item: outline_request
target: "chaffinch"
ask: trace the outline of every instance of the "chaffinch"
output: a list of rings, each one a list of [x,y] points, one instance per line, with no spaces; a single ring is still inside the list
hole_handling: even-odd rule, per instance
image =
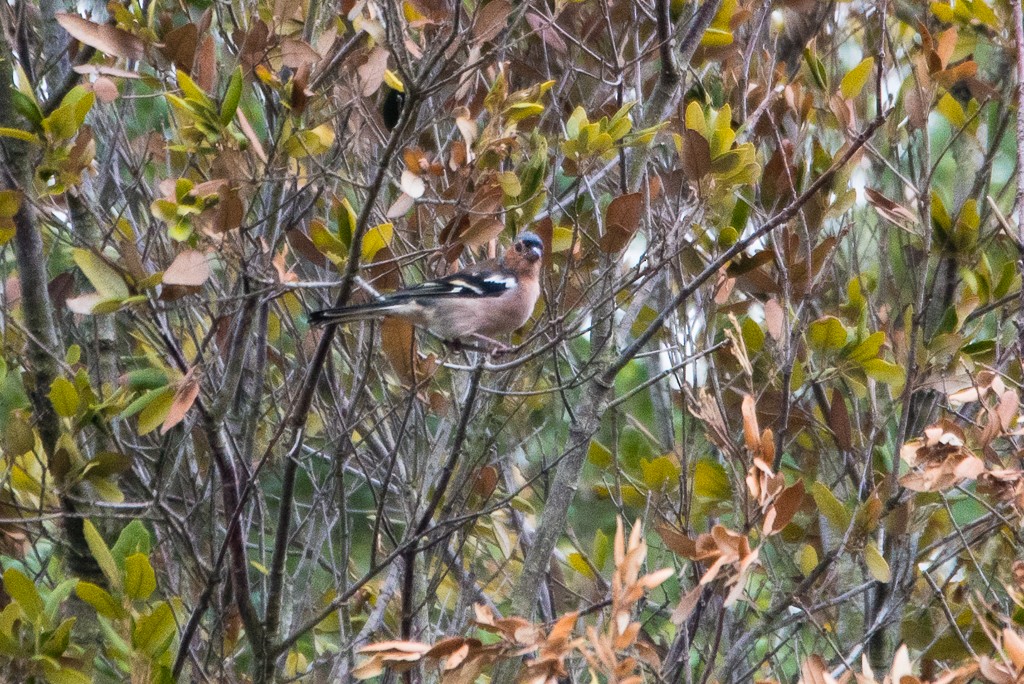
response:
[[[353,321],[395,316],[427,329],[448,343],[461,344],[471,339],[481,340],[500,348],[505,347],[491,338],[510,333],[523,326],[531,316],[540,293],[539,276],[544,245],[537,235],[528,231],[520,234],[515,243],[500,258],[483,261],[453,274],[390,293],[371,303],[320,310],[309,314],[312,325],[331,325]]]

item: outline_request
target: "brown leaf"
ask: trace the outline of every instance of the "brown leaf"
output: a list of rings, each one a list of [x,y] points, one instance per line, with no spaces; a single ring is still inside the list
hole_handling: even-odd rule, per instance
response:
[[[199,382],[192,377],[187,376],[178,388],[173,398],[172,403],[160,430],[161,435],[165,434],[172,428],[183,420],[188,411],[194,403],[199,393]]]
[[[975,76],[978,68],[977,63],[972,60],[968,60],[956,66],[948,68],[933,74],[934,80],[944,88],[949,89],[959,82]]]
[[[880,215],[898,226],[907,229],[912,229],[919,223],[916,214],[899,204],[889,199],[880,193],[870,188],[865,188],[865,195],[867,200],[876,210]]]
[[[505,223],[496,217],[482,217],[472,221],[463,233],[459,237],[459,241],[470,247],[476,247],[484,245],[496,238],[505,230]]]
[[[754,399],[750,394],[745,394],[742,401],[741,411],[743,419],[744,436],[746,445],[748,449],[751,453],[757,453],[760,446],[760,432],[756,412]]]
[[[638,228],[641,220],[643,209],[643,198],[642,193],[636,192],[622,195],[613,199],[606,210],[605,219],[605,232],[600,241],[600,248],[606,253],[617,253],[626,247]]]
[[[681,597],[680,602],[674,610],[670,618],[672,623],[679,626],[688,620],[693,611],[697,606],[703,590],[703,586],[697,585]]]
[[[187,74],[191,74],[195,59],[199,36],[197,26],[192,23],[187,23],[166,33],[163,38],[163,44],[160,48],[161,52],[181,70]]]
[[[218,188],[217,192],[219,197],[211,227],[216,233],[224,233],[239,228],[244,218],[245,209],[237,191],[225,183]]]
[[[214,92],[216,85],[217,68],[215,42],[212,35],[206,34],[200,39],[193,64],[193,76],[195,83],[209,93]]]
[[[506,0],[492,0],[477,12],[473,28],[473,41],[478,44],[488,41],[495,37],[505,26],[512,7],[511,3]]]
[[[561,617],[554,625],[548,635],[547,640],[547,647],[552,648],[562,648],[568,641],[578,617],[578,612],[572,612]]]
[[[452,11],[448,3],[444,0],[407,0],[408,3],[420,14],[430,21],[435,23],[439,23],[448,19],[451,15]]]
[[[764,305],[764,311],[766,327],[767,331],[771,337],[777,341],[781,340],[784,329],[784,322],[785,314],[781,306],[776,299],[772,298],[766,301]]]
[[[405,382],[415,382],[415,343],[414,328],[412,324],[402,319],[390,317],[381,322],[381,343],[383,352],[397,375]]]
[[[383,82],[389,55],[388,50],[377,46],[369,54],[364,63],[356,69],[361,87],[361,94],[365,97],[370,96],[377,92]]]
[[[324,267],[327,265],[327,259],[315,246],[310,238],[300,228],[294,228],[286,231],[286,238],[288,243],[295,252],[317,266]]]
[[[283,38],[280,44],[280,50],[283,65],[292,69],[298,69],[302,67],[310,67],[322,58],[309,44],[304,41],[291,38]]]
[[[711,160],[709,142],[696,131],[687,128],[682,135],[683,143],[683,150],[681,155],[682,169],[692,184],[697,182],[711,171]]]
[[[678,555],[686,558],[693,559],[696,554],[696,544],[694,540],[689,537],[678,532],[666,525],[659,525],[656,530],[667,548]]]
[[[568,52],[568,47],[556,29],[553,28],[554,21],[545,18],[537,13],[531,11],[526,14],[526,19],[532,30],[538,33],[544,43],[557,52],[564,54]]]
[[[92,84],[92,89],[101,103],[108,103],[112,102],[118,98],[119,94],[117,86],[110,78],[104,77],[98,77]]]
[[[416,654],[424,654],[432,650],[430,645],[419,642],[404,640],[390,640],[366,645],[358,649],[358,653],[377,653],[391,651]]]
[[[834,684],[834,680],[828,673],[824,660],[819,655],[812,655],[801,665],[801,671],[800,684]]]
[[[838,388],[834,388],[829,409],[829,425],[840,449],[847,451],[852,450],[852,430],[849,413],[843,395]]]
[[[103,24],[98,24],[87,20],[77,15],[65,13],[56,13],[56,20],[68,33],[81,42],[109,55],[130,60],[142,60],[145,55],[145,44],[141,39],[117,27]]]
[[[795,484],[785,489],[776,499],[773,505],[775,515],[770,529],[765,531],[768,535],[780,532],[790,523],[802,504],[804,497],[804,484],[802,480],[798,480]]]
[[[485,499],[490,497],[496,489],[498,478],[498,474],[497,469],[493,466],[485,466],[478,471],[473,481],[472,487],[475,494]]]
[[[197,287],[205,283],[211,275],[211,270],[206,255],[200,252],[192,250],[187,250],[179,253],[170,266],[165,270],[162,280],[164,284]]]

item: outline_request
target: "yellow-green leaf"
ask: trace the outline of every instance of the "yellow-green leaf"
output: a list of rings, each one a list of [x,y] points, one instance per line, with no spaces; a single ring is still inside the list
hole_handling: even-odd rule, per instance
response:
[[[805,543],[801,548],[796,557],[798,567],[800,571],[804,576],[808,576],[815,569],[819,562],[817,553],[813,546]]]
[[[172,610],[166,602],[161,602],[151,613],[138,619],[132,635],[133,646],[153,659],[160,657],[168,648],[176,632],[176,624]]]
[[[125,596],[132,600],[146,600],[156,588],[155,573],[147,555],[142,553],[135,553],[125,558],[125,584],[124,588]]]
[[[651,460],[641,459],[640,465],[644,484],[647,488],[654,491],[669,490],[676,488],[680,474],[680,468],[673,459],[668,456],[661,456]]]
[[[869,541],[864,548],[864,559],[870,574],[877,582],[888,583],[891,578],[891,572],[888,564],[881,554],[874,541]]]
[[[558,253],[568,250],[572,246],[573,236],[573,232],[572,228],[564,226],[555,226],[552,230],[552,253]]]
[[[363,261],[368,262],[372,261],[377,252],[390,244],[393,236],[393,223],[384,223],[369,229],[364,236],[362,244],[362,257]]]
[[[833,351],[842,348],[846,343],[848,334],[841,321],[833,316],[825,316],[809,324],[808,329],[808,342],[814,348],[826,351]]]
[[[719,501],[728,500],[732,493],[730,482],[724,467],[717,461],[706,458],[699,460],[696,464],[694,474],[694,494],[703,498]]]
[[[16,568],[10,568],[4,572],[3,579],[4,587],[8,595],[17,602],[23,612],[30,622],[35,622],[36,618],[43,612],[44,603],[33,581]]]
[[[953,127],[960,128],[966,126],[968,119],[964,109],[956,99],[947,92],[939,99],[935,109],[946,118]]]
[[[74,384],[69,380],[63,377],[58,377],[51,384],[49,394],[49,398],[57,414],[62,417],[74,417],[77,413],[80,402],[80,398]]]
[[[8,127],[0,127],[0,137],[7,137],[33,143],[38,143],[40,139],[36,135],[19,129]]]
[[[850,523],[851,515],[844,505],[832,492],[827,486],[817,480],[811,487],[811,494],[822,515],[837,532],[845,532]]]
[[[840,86],[840,90],[843,96],[848,99],[852,99],[860,94],[872,72],[875,61],[873,57],[868,57],[862,61],[845,75],[841,81]]]
[[[90,550],[111,587],[116,591],[121,591],[122,585],[121,574],[111,553],[109,548],[96,528],[89,520],[83,520],[83,533]]]
[[[138,427],[138,432],[140,436],[147,434],[162,425],[173,403],[175,392],[174,387],[166,387],[155,391],[155,394],[141,410],[139,414]]]
[[[869,377],[877,381],[895,388],[901,387],[905,382],[905,372],[903,368],[895,364],[878,358],[870,359],[861,364],[864,371]]]
[[[341,265],[345,260],[348,250],[339,238],[332,233],[321,221],[314,220],[310,222],[309,236],[315,247],[330,260],[336,265]]]
[[[14,190],[2,190],[0,193],[0,218],[13,218],[17,213],[20,207],[21,201],[21,192]]]
[[[94,608],[98,614],[111,619],[120,619],[126,617],[126,613],[122,605],[109,593],[101,587],[93,583],[81,580],[76,587],[76,593],[79,598]]]
[[[886,338],[885,333],[881,331],[877,331],[869,336],[854,347],[847,356],[850,360],[858,363],[862,363],[870,359],[877,357]]]
[[[608,448],[595,439],[592,439],[588,448],[588,460],[597,467],[604,469],[609,468],[613,462],[612,453]]]
[[[114,269],[102,258],[94,252],[84,249],[73,249],[73,259],[99,294],[106,298],[114,298],[123,299],[129,296],[129,290],[125,282],[118,272]]]
[[[242,67],[238,66],[233,73],[227,89],[221,106],[220,115],[220,123],[225,126],[233,120],[242,94],[243,84],[243,78]]]
[[[580,574],[588,578],[593,579],[595,575],[582,555],[577,552],[572,552],[567,559],[569,565]]]

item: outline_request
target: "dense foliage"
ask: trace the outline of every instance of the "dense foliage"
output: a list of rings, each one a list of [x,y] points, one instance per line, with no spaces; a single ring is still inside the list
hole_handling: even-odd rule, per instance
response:
[[[382,681],[511,682],[1017,681],[1024,669],[1021,273],[1024,268],[1024,137],[1021,3],[1004,0],[749,0],[340,0],[112,0],[108,3],[12,0],[0,8],[0,331],[0,672],[6,681]],[[545,242],[542,302],[503,355],[451,347],[397,319],[314,329],[309,311],[368,298],[496,255],[527,228]]]

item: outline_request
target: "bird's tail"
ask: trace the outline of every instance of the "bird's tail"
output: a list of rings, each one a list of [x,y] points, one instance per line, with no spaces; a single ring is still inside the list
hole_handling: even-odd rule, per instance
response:
[[[365,304],[332,308],[315,311],[309,314],[309,323],[314,326],[321,326],[338,324],[361,320],[379,318],[394,312],[403,305],[392,302],[384,301],[378,301]]]

